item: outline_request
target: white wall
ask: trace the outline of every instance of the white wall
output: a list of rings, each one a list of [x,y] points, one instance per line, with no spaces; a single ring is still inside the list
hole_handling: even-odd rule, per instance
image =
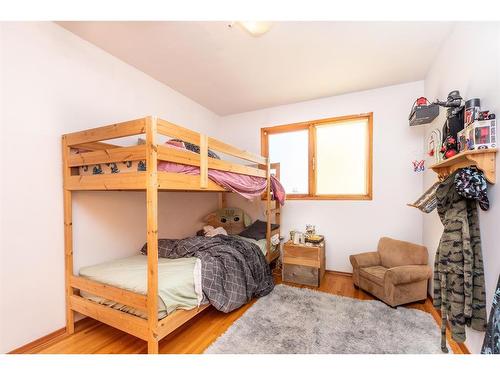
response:
[[[421,195],[422,173],[413,173],[412,160],[423,158],[422,145],[423,129],[418,127],[409,128],[408,123],[408,115],[411,104],[415,99],[423,94],[423,81],[287,105],[229,116],[221,118],[218,137],[253,152],[260,152],[260,128],[270,126],[323,118],[369,112],[374,112],[373,177],[373,201],[288,201],[283,209],[282,224],[285,235],[291,229],[304,230],[307,223],[316,224],[318,232],[326,235],[327,249],[327,270],[352,271],[348,258],[350,254],[374,250],[380,236],[389,236],[418,243],[422,243],[422,215],[418,210],[405,206]],[[229,202],[237,200],[239,205],[246,206],[250,214],[255,217],[263,213],[261,207],[256,204],[247,204],[235,196]]]
[[[46,23],[1,23],[1,91],[1,169],[7,171],[7,176],[2,172],[1,196],[0,331],[0,352],[9,351],[64,326],[63,221],[60,134],[153,114],[211,135],[218,116],[146,75],[54,24]],[[74,213],[76,267],[138,252],[145,240],[145,193],[107,192],[80,192],[75,194]],[[201,225],[199,218],[216,207],[216,195],[208,200],[206,194],[161,193],[160,198],[160,236],[180,237],[192,234]]]
[[[482,108],[491,110],[500,116],[500,23],[483,23],[461,23],[456,26],[442,46],[440,53],[435,60],[425,80],[425,95],[430,101],[439,98],[444,101],[449,91],[458,89],[464,98],[480,97]],[[488,314],[490,309],[494,290],[500,271],[500,260],[498,228],[500,220],[500,191],[496,185],[489,185],[490,210],[486,212],[480,211],[480,217],[485,276]],[[442,233],[443,227],[436,212],[424,216],[423,241],[430,250],[433,259]],[[467,328],[467,336],[466,345],[474,353],[479,354],[484,334]],[[440,116],[431,124],[426,127],[426,140],[434,128],[443,126],[445,119],[445,110],[441,110]],[[436,180],[436,175],[429,170],[424,177],[424,190],[433,184]]]

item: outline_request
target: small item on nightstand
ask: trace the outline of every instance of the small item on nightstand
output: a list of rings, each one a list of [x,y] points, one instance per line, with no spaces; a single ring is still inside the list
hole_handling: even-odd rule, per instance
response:
[[[305,237],[303,233],[296,231],[294,231],[292,240],[295,245],[302,244],[306,243],[305,242]]]
[[[306,227],[306,237],[309,237],[315,235],[315,225],[309,224],[307,224]]]
[[[310,243],[317,244],[323,241],[324,240],[324,236],[322,235],[317,235],[315,234],[306,238],[306,242]]]

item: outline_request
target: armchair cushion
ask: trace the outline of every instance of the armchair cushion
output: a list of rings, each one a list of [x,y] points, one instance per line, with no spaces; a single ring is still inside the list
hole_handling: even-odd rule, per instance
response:
[[[432,275],[431,267],[427,265],[409,265],[405,266],[394,267],[389,269],[385,272],[385,278],[384,282],[388,282],[394,285],[406,284],[421,281],[430,279]]]
[[[428,254],[426,246],[419,245],[404,241],[397,240],[387,237],[383,237],[379,240],[378,247],[378,252],[380,255],[380,264],[387,268],[391,268],[399,266],[412,265],[424,265],[428,264]]]
[[[354,255],[351,255],[349,258],[352,265],[354,269],[360,268],[363,267],[369,267],[376,266],[380,265],[380,257],[378,252],[367,252],[358,254]]]
[[[384,276],[387,270],[385,267],[379,266],[373,266],[369,267],[365,267],[360,269],[360,276],[373,282],[381,286],[385,285],[384,284]]]

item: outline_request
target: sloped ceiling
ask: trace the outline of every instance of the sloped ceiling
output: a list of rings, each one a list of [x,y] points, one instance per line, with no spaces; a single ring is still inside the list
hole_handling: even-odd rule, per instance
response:
[[[275,22],[269,32],[259,37],[253,37],[238,26],[228,27],[229,22],[85,22],[58,22],[58,24],[192,99],[220,115],[239,113],[273,106],[380,87],[423,79],[440,47],[454,24],[447,22]]]

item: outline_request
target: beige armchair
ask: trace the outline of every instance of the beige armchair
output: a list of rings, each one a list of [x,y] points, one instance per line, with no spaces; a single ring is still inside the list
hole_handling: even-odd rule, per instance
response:
[[[379,240],[377,251],[358,254],[350,256],[350,261],[353,267],[353,279],[354,285],[368,292],[393,307],[404,304],[417,301],[425,301],[427,297],[427,289],[428,281],[432,275],[432,271],[428,263],[427,247],[384,237]]]

